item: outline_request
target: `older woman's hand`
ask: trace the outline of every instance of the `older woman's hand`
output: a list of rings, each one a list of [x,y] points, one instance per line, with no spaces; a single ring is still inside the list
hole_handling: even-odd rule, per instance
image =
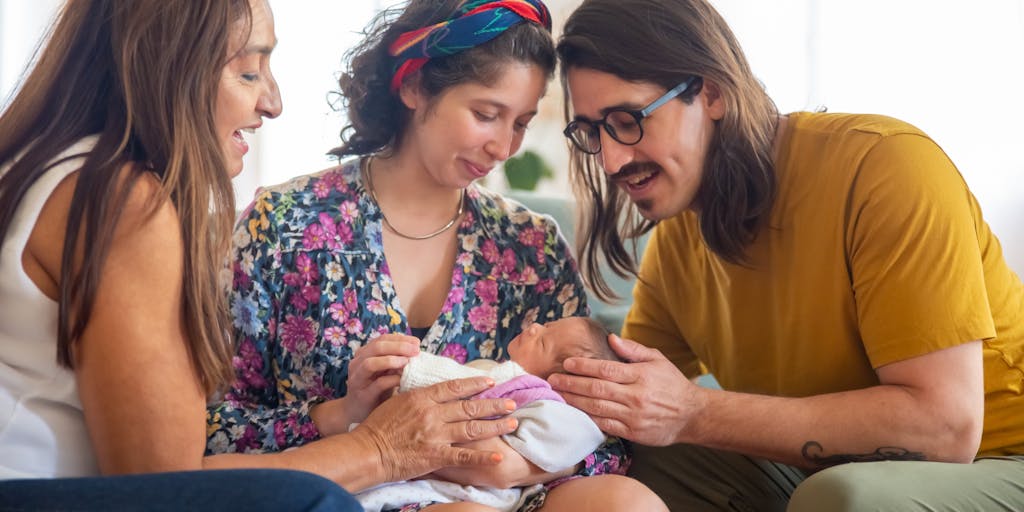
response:
[[[448,381],[393,396],[376,408],[351,434],[369,437],[379,452],[386,481],[406,480],[449,466],[495,465],[502,461],[502,455],[497,452],[453,445],[491,438],[512,432],[517,426],[516,419],[509,417],[487,420],[481,419],[507,415],[515,409],[515,402],[507,399],[478,399],[462,400],[493,386],[493,381],[485,376]]]

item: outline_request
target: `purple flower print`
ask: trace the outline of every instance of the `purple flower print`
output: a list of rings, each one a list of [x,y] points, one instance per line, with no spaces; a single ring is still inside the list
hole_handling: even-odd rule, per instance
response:
[[[445,346],[440,353],[440,355],[453,359],[461,364],[465,363],[468,357],[468,353],[465,346],[453,343],[450,343],[445,345]]]
[[[237,452],[244,453],[251,449],[259,449],[259,444],[257,440],[257,431],[255,427],[251,425],[247,425],[242,436],[239,439],[235,440],[235,447]]]
[[[320,224],[314,223],[305,228],[303,236],[303,246],[308,250],[318,250],[323,248],[326,242],[326,236],[323,228]]]
[[[232,362],[238,376],[238,381],[235,386],[242,389],[262,389],[268,384],[262,373],[264,365],[262,355],[255,347],[251,339],[245,338],[239,346],[238,351],[238,355],[234,356]]]
[[[469,320],[474,329],[480,332],[487,333],[493,330],[497,324],[497,308],[489,304],[481,304],[471,309],[469,313]]]
[[[310,348],[315,340],[316,334],[318,327],[314,321],[308,318],[294,315],[288,315],[284,323],[281,327],[281,335],[282,345],[286,351],[295,354],[305,354]]]

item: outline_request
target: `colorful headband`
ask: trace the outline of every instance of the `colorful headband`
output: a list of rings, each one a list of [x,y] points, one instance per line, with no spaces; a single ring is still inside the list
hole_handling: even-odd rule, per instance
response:
[[[397,92],[405,77],[417,71],[431,58],[453,55],[480,45],[495,38],[508,29],[524,21],[531,21],[551,30],[551,19],[547,8],[541,0],[503,0],[499,1],[471,0],[465,3],[453,18],[433,25],[401,34],[389,48],[389,53],[399,62],[391,82],[391,91]]]

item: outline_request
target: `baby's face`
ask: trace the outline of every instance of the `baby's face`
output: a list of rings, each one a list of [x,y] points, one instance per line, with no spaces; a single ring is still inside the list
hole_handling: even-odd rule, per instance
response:
[[[521,366],[529,373],[544,378],[561,369],[561,363],[558,358],[558,354],[565,352],[564,345],[569,344],[578,344],[583,337],[587,335],[584,321],[577,318],[567,318],[549,322],[543,325],[534,323],[511,341],[508,346],[508,353],[510,358]]]

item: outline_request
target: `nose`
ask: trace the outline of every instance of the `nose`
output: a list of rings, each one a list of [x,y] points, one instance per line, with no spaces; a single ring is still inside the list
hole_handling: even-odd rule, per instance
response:
[[[603,130],[600,130],[600,136],[601,148],[600,157],[603,169],[606,174],[611,175],[618,173],[621,168],[633,159],[633,147],[619,143]]]
[[[279,89],[276,79],[269,72],[265,81],[266,86],[257,103],[257,108],[260,112],[262,116],[269,118],[276,118],[281,114],[283,107]]]
[[[498,161],[504,161],[517,151],[521,145],[523,135],[515,130],[515,126],[509,126],[498,129],[492,138],[486,143],[484,149],[491,157]]]

